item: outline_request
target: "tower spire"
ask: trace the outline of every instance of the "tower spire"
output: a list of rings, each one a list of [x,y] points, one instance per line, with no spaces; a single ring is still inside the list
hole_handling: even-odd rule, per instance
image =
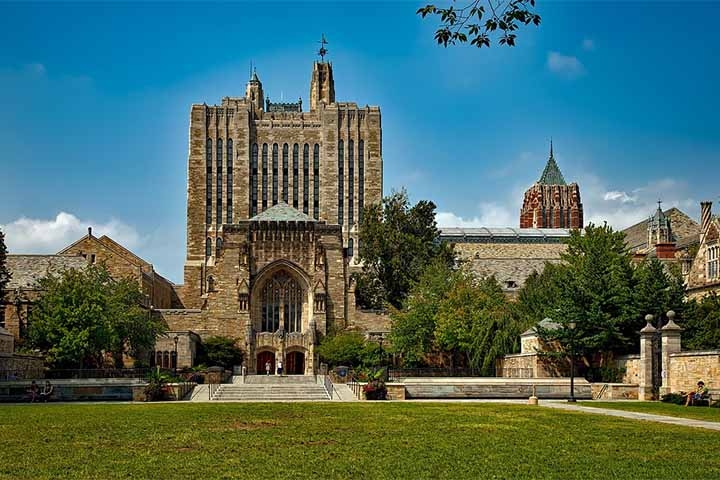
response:
[[[553,145],[552,138],[551,136],[550,143],[550,157],[548,158],[553,158]]]
[[[551,138],[550,149],[550,154],[546,165],[537,183],[548,185],[566,185],[564,178],[554,158],[552,140]]]
[[[317,54],[321,57],[321,61],[324,62],[324,56],[327,55],[328,51],[325,47],[328,43],[325,37],[324,32],[321,36],[321,41],[318,42],[321,46]]]

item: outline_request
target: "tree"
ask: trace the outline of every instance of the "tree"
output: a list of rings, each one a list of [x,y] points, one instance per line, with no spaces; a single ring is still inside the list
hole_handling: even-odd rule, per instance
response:
[[[420,201],[411,208],[406,191],[402,190],[383,199],[382,203],[366,206],[359,232],[359,259],[363,265],[361,273],[355,275],[357,303],[364,308],[382,308],[388,303],[399,310],[413,283],[420,277],[426,266],[436,258],[441,258],[449,264],[453,262],[453,254],[448,245],[439,240],[439,232],[435,220],[435,205],[429,201]]]
[[[417,14],[423,17],[431,16],[440,19],[440,25],[434,36],[437,43],[445,46],[468,42],[479,48],[491,46],[491,36],[495,35],[499,36],[498,45],[515,46],[516,34],[520,27],[532,24],[538,27],[542,18],[532,10],[535,8],[535,0],[467,0],[463,7],[457,7],[457,2],[454,0],[448,8],[439,8],[433,4],[429,4],[417,10]]]
[[[426,359],[430,354],[439,351],[435,337],[436,319],[440,303],[461,278],[461,273],[453,269],[440,259],[435,259],[425,270],[405,301],[402,310],[393,310],[391,314],[392,326],[390,338],[394,351],[402,355],[404,367],[417,367],[426,363]]]
[[[438,306],[435,336],[439,347],[452,355],[453,363],[458,360],[466,366],[478,369],[482,375],[493,375],[496,359],[517,349],[519,345],[519,336],[522,332],[522,327],[513,308],[494,277],[477,280],[469,273],[463,273]]]
[[[80,270],[67,270],[56,276],[49,276],[39,281],[39,287],[43,294],[34,307],[30,316],[29,345],[46,353],[46,362],[57,368],[102,368],[109,356],[115,359],[116,365],[121,362],[123,354],[136,356],[152,347],[158,334],[164,332],[164,326],[140,306],[144,297],[136,281],[131,278],[113,280],[105,267],[92,265]]]
[[[720,349],[720,296],[715,293],[711,293],[701,299],[688,302],[683,319],[683,327],[685,327],[683,334],[682,341],[684,346],[691,350]]]
[[[220,366],[226,369],[229,369],[236,365],[242,364],[243,358],[243,352],[236,344],[236,339],[220,336],[214,336],[206,338],[202,343],[202,355],[200,355],[200,363],[204,363],[210,366]]]
[[[333,366],[376,367],[383,362],[382,353],[379,344],[365,340],[364,336],[360,333],[355,331],[343,331],[335,334],[326,336],[317,348],[321,360]]]
[[[644,319],[645,315],[651,314],[663,324],[667,321],[666,314],[669,310],[673,310],[681,316],[684,312],[684,298],[685,290],[681,273],[676,265],[666,266],[659,259],[653,258],[642,262],[635,269],[633,273],[633,303],[635,320],[626,326],[626,335],[632,335],[640,330],[646,323]],[[637,343],[639,347],[639,338]]]
[[[10,279],[10,272],[8,271],[6,262],[7,260],[7,249],[5,244],[5,240],[4,233],[0,229],[0,300],[2,300],[1,294],[5,289],[6,286]]]

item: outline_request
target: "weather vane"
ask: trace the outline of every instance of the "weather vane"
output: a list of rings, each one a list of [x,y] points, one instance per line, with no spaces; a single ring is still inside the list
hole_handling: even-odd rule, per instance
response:
[[[321,44],[321,46],[318,52],[318,55],[321,56],[321,61],[325,62],[324,61],[324,56],[327,55],[328,51],[325,47],[328,43],[324,35],[325,34],[322,34],[321,41],[317,42]]]

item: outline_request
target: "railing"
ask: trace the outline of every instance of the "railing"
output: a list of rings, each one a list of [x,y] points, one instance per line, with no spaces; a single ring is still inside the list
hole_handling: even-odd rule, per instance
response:
[[[594,398],[596,400],[602,399],[603,395],[605,394],[609,387],[609,386],[607,383],[603,385],[600,390]]]
[[[146,378],[152,369],[141,368],[133,369],[64,369],[40,370],[34,371],[35,375],[31,375],[25,372],[14,370],[0,370],[0,381],[20,381],[36,379],[83,379],[106,378]],[[171,370],[163,370],[162,372],[171,373]]]
[[[319,376],[322,380],[322,382],[331,400],[333,399],[334,393],[334,386],[332,381],[328,375],[321,375]]]
[[[346,384],[351,390],[355,396],[358,400],[362,400],[362,394],[363,384],[359,383],[355,375],[351,373],[348,380]]]
[[[213,400],[213,398],[220,385],[219,383],[210,383],[209,385],[208,383],[209,400]]]
[[[187,394],[191,392],[195,388],[196,384],[192,382],[179,382],[175,384],[174,392],[175,390],[175,400],[183,400]]]

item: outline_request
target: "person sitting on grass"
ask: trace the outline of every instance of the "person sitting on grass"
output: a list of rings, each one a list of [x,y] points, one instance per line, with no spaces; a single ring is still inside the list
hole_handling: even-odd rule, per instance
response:
[[[696,405],[706,398],[708,390],[705,386],[703,381],[698,381],[696,390],[687,394],[685,406],[689,406]]]
[[[54,386],[48,381],[46,381],[45,384],[43,391],[40,394],[40,400],[43,402],[47,402],[50,398],[52,395],[54,390]]]

